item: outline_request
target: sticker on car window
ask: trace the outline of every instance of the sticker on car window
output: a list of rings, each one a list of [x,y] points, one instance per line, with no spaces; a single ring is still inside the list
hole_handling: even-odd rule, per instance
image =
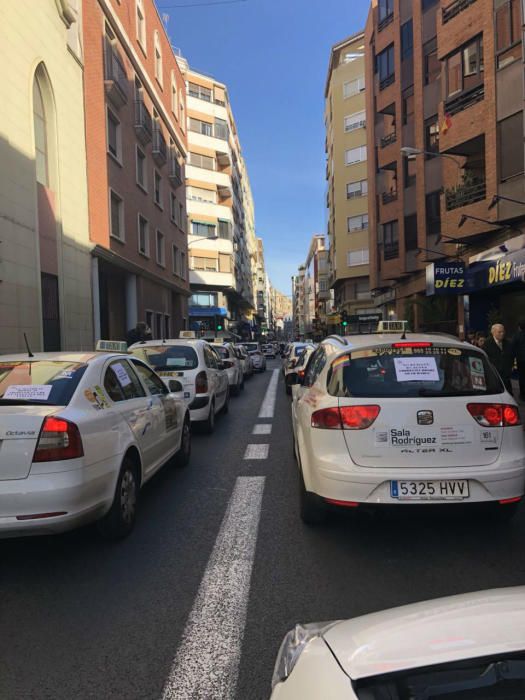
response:
[[[181,357],[182,358],[170,357],[172,358],[167,358],[166,362],[166,366],[171,367],[186,367],[187,365],[191,366],[192,364],[191,360],[188,362],[187,358]]]
[[[39,385],[36,384],[32,385],[10,385],[5,392],[3,396],[4,399],[10,399],[32,401],[45,401],[48,399],[52,389],[52,385]]]
[[[396,374],[396,378],[398,382],[420,381],[439,381],[439,375],[435,357],[400,357],[394,359],[394,363]]]
[[[123,387],[127,386],[131,384],[131,380],[124,366],[120,363],[115,363],[111,366],[121,386]]]
[[[84,396],[93,406],[97,410],[101,410],[109,408],[109,403],[105,395],[103,390],[100,386],[96,385],[95,387],[86,389],[84,392]]]
[[[469,356],[469,366],[471,378],[472,386],[475,389],[486,390],[486,381],[484,368],[482,358],[474,356]]]

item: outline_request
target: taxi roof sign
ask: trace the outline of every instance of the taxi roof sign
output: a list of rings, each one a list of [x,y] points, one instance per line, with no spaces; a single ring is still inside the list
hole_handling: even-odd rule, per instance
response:
[[[382,333],[392,333],[405,332],[407,329],[408,320],[379,320],[377,328],[377,332]]]
[[[196,335],[195,331],[189,330],[181,330],[179,334],[179,339],[196,339]]]
[[[99,340],[96,345],[96,351],[103,352],[108,352],[127,353],[128,349],[128,344],[124,341]]]

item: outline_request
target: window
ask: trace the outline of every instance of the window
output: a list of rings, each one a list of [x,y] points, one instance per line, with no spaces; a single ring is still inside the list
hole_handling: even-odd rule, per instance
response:
[[[171,110],[176,119],[180,118],[179,117],[178,106],[178,92],[176,80],[175,76],[172,70],[171,79]]]
[[[439,126],[438,115],[426,120],[424,125],[425,137],[425,151],[432,153],[439,153]]]
[[[104,388],[112,401],[117,402],[145,397],[145,392],[137,376],[126,360],[120,360],[112,362],[106,371],[104,379]]]
[[[136,181],[139,186],[147,192],[147,184],[146,161],[146,156],[144,152],[136,145]]]
[[[197,236],[208,237],[215,237],[216,233],[216,225],[211,223],[202,222],[196,221],[191,221],[191,235]]]
[[[167,388],[163,381],[148,367],[139,361],[132,359],[131,362],[140,377],[150,393],[153,395],[164,395],[169,393]],[[163,336],[165,338],[169,338],[169,334],[165,332]],[[168,331],[169,329],[169,316],[165,316],[168,320]]]
[[[184,208],[183,204],[179,202],[178,204],[179,210],[178,224],[180,229],[185,233],[186,231],[186,220],[184,212]]]
[[[393,16],[394,10],[394,0],[379,0],[378,5],[378,20],[380,25]]]
[[[160,339],[158,338],[162,338],[163,328],[163,314],[159,312],[155,312],[155,338]]]
[[[34,126],[35,148],[36,174],[37,182],[46,187],[49,187],[49,168],[48,145],[48,129],[41,86],[38,74],[38,70],[44,70],[39,67],[35,76],[33,83],[33,114]]]
[[[215,159],[212,157],[190,152],[188,158],[188,164],[197,167],[211,170],[215,170]]]
[[[229,134],[227,122],[219,118],[215,118],[215,124],[214,133],[215,137],[221,139],[228,140]]]
[[[201,86],[197,84],[190,82],[188,86],[188,94],[191,96],[208,102],[212,102],[212,91],[210,88]]]
[[[179,211],[178,202],[175,195],[170,191],[170,220],[174,223],[180,227],[180,222],[178,219]]]
[[[206,345],[204,348],[204,352],[205,362],[206,366],[211,369],[218,369],[218,365],[217,362],[218,358],[217,357],[210,347]]]
[[[137,34],[137,39],[145,53],[146,51],[146,26],[145,13],[143,4],[143,0],[136,0],[136,12]]]
[[[447,83],[447,96],[451,97],[457,94],[475,87],[483,82],[482,75],[484,69],[483,60],[483,43],[482,36],[479,36],[462,49],[448,57],[446,65]]]
[[[230,221],[226,220],[219,219],[218,224],[218,232],[219,238],[227,240],[231,240],[232,236],[232,225]]]
[[[352,216],[347,219],[348,232],[359,231],[368,228],[368,214],[364,214],[362,215]]]
[[[382,229],[384,252],[384,256],[385,260],[397,258],[399,254],[398,222],[397,219],[386,223],[382,225]]]
[[[163,84],[163,76],[162,55],[159,34],[157,30],[154,35],[154,65],[155,77],[161,88]]]
[[[311,355],[306,367],[304,378],[304,386],[311,387],[314,383],[326,364],[327,360],[326,353],[322,345]]]
[[[500,1],[495,3],[496,8],[496,41],[497,63],[499,69],[521,58],[522,53],[521,44],[521,24],[519,0],[505,0],[503,3]]]
[[[187,197],[192,200],[197,201],[213,203],[217,203],[217,194],[215,190],[211,190],[192,186],[187,188]]]
[[[186,280],[187,276],[186,269],[186,254],[185,252],[181,252],[181,273],[180,275],[183,280]]]
[[[154,170],[154,202],[162,209],[162,180],[161,176],[157,170]]]
[[[344,53],[341,57],[341,63],[343,64],[347,64],[364,57],[364,51],[358,51],[356,52],[350,52]]]
[[[189,129],[194,132],[202,134],[202,135],[211,136],[213,135],[213,124],[194,118],[190,117],[189,122]]]
[[[360,111],[362,112],[355,113],[349,116],[344,117],[344,131],[349,132],[359,128],[366,128],[366,111]]]
[[[412,56],[413,54],[413,22],[411,18],[410,20],[401,25],[401,59],[404,60]]]
[[[122,198],[117,193],[110,189],[110,232],[111,236],[119,240],[124,241],[123,202]]]
[[[422,8],[423,12],[424,12],[434,6],[438,1],[439,0],[422,0]]]
[[[138,217],[138,249],[140,254],[144,256],[149,258],[150,254],[149,231],[149,224],[146,218],[139,214]]]
[[[219,253],[219,272],[232,272],[232,259],[231,254]]]
[[[172,268],[173,274],[177,276],[181,276],[180,271],[180,251],[177,246],[173,243],[172,250]]]
[[[439,234],[441,231],[440,191],[436,191],[426,195],[425,201],[426,213],[426,231],[427,235]]]
[[[395,78],[395,68],[394,49],[394,45],[392,44],[378,54],[376,58],[377,68],[379,75],[379,85],[381,91],[394,82]]]
[[[347,257],[347,263],[349,267],[359,266],[369,263],[369,252],[368,248],[353,251],[349,251]]]
[[[160,230],[156,230],[156,261],[160,266],[165,267],[165,243],[164,234]]]
[[[193,268],[194,270],[207,271],[218,271],[218,258],[212,258],[196,256],[192,256]]]
[[[405,248],[406,251],[410,251],[418,249],[417,230],[417,215],[413,214],[404,218],[404,226]]]
[[[121,149],[120,144],[120,121],[109,108],[107,111],[107,152],[119,161]]]
[[[363,180],[351,183],[347,183],[346,188],[347,195],[347,199],[365,196],[368,194],[368,184],[367,180]]]
[[[212,307],[218,305],[217,297],[217,293],[198,293],[192,295],[190,303],[193,305],[207,307]]]
[[[404,125],[413,123],[414,117],[414,90],[412,86],[403,91],[402,96],[402,120]]]
[[[343,84],[343,96],[345,99],[358,94],[365,90],[365,80],[364,76],[358,78]]]
[[[367,159],[367,155],[366,146],[364,145],[359,147],[351,149],[345,151],[345,164],[348,165],[366,161]]]
[[[523,152],[523,148],[516,145],[523,143],[523,115],[521,111],[498,123],[498,144],[499,172],[500,180],[505,180],[513,176],[523,173],[524,169]]]
[[[179,104],[180,118],[181,128],[184,132],[186,128],[185,119],[185,111],[184,94],[182,90],[183,89],[180,89],[179,94]]]
[[[404,158],[403,157],[404,171],[404,187],[407,188],[415,185],[416,181],[416,156],[409,156]]]
[[[425,44],[423,48],[424,56],[424,74],[425,86],[435,81],[440,77],[441,71],[441,65],[438,58],[437,47],[437,40],[435,38]]]

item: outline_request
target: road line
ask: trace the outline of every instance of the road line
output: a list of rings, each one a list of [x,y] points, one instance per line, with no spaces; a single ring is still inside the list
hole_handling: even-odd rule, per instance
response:
[[[163,691],[162,700],[232,700],[235,696],[248,603],[251,577],[255,552],[265,477],[238,477],[229,504],[186,625],[182,640]]]
[[[269,448],[269,444],[248,444],[244,456],[244,460],[263,460],[268,458]]]
[[[273,418],[274,416],[275,406],[277,394],[277,388],[279,376],[279,369],[274,369],[259,413],[259,418]]]
[[[270,435],[272,431],[272,425],[270,424],[256,424],[253,429],[253,430],[252,434],[257,435]]]

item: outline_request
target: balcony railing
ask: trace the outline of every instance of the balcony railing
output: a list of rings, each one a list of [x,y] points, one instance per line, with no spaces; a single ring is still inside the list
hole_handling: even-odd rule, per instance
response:
[[[170,164],[169,177],[172,183],[177,187],[181,185],[183,181],[182,178],[182,169],[180,164],[175,154],[171,152],[170,157]]]
[[[118,109],[126,103],[127,99],[128,81],[124,67],[115,49],[109,40],[106,40],[105,49],[105,86],[108,97]]]
[[[380,90],[383,90],[395,82],[395,73],[392,73],[379,82],[379,86]]]
[[[397,134],[395,130],[380,139],[380,148],[384,148],[396,142],[397,138]]]
[[[393,21],[394,17],[394,13],[392,12],[384,18],[378,23],[378,31],[380,32]]]
[[[134,126],[137,137],[144,145],[152,139],[152,118],[147,108],[142,100],[135,100],[135,122]]]
[[[450,4],[442,9],[442,18],[443,24],[445,24],[466,9],[476,1],[474,0],[456,0]]]
[[[476,182],[478,183],[460,185],[455,188],[449,189],[445,191],[445,198],[446,208],[448,211],[468,205],[486,199],[486,182]]]
[[[155,126],[153,130],[153,141],[152,152],[153,158],[159,167],[165,164],[167,160],[167,146],[166,141],[159,126]]]
[[[397,200],[398,196],[398,195],[397,191],[389,191],[391,192],[386,192],[382,193],[382,202],[384,205],[388,204]]]
[[[399,243],[398,241],[390,243],[384,243],[384,259],[387,260],[398,258],[399,254]]]
[[[447,101],[445,105],[445,110],[447,114],[451,116],[458,113],[479,102],[484,99],[484,83],[475,87],[468,91],[463,93],[457,97]]]

